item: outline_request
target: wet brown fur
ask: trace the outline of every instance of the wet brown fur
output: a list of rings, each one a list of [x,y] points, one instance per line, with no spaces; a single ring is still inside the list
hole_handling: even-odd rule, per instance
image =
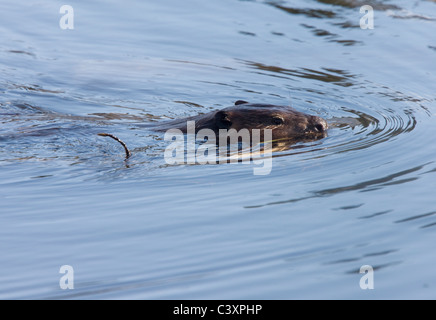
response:
[[[178,129],[185,133],[187,132],[187,121],[195,121],[195,133],[202,129],[211,129],[218,135],[220,129],[234,129],[238,131],[242,129],[248,129],[251,135],[253,129],[272,129],[272,140],[290,139],[294,140],[297,139],[306,140],[312,138],[316,139],[325,137],[328,126],[325,120],[317,116],[310,115],[297,111],[291,107],[265,104],[254,104],[243,101],[237,101],[235,105],[224,109],[190,117],[181,119],[171,120],[160,124],[153,128],[156,131],[166,131],[170,129]]]

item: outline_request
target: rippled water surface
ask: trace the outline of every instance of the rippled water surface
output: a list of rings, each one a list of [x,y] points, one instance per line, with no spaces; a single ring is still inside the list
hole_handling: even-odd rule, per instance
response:
[[[436,284],[434,243],[436,239],[436,101],[436,3],[432,1],[287,0],[283,1],[183,1],[168,0],[162,1],[109,1],[77,2],[74,7],[74,30],[62,30],[59,25],[61,3],[48,1],[0,2],[0,299],[79,299],[275,299],[320,298],[360,299],[375,298],[436,298]],[[162,134],[148,130],[146,125],[227,107],[240,99],[258,103],[292,105],[295,109],[325,118],[329,123],[328,137],[274,152],[270,175],[253,175],[256,164],[166,165],[163,156],[166,145]],[[66,264],[74,267],[74,290],[59,289],[59,267]],[[366,3],[374,7],[374,29],[361,29],[359,8]],[[366,264],[374,268],[374,290],[361,290],[359,269]],[[97,135],[109,131],[125,141],[134,155],[126,162],[120,144]]]

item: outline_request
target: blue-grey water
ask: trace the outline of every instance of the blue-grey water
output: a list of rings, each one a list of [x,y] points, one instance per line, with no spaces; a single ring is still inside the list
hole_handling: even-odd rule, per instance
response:
[[[73,1],[74,29],[61,29],[60,1],[0,1],[0,299],[11,299],[436,299],[436,140],[436,2],[424,0],[410,1],[355,0],[215,1]],[[325,139],[300,144],[288,150],[275,151],[270,175],[253,175],[254,164],[166,165],[163,156],[166,144],[161,134],[143,129],[142,124],[203,113],[232,105],[238,99],[261,103],[291,105],[298,110],[323,117],[332,124]],[[59,268],[66,264],[74,269],[74,290],[61,290]],[[360,7],[366,3],[374,8],[374,29],[360,29]],[[359,269],[366,264],[373,267],[374,290],[361,290]],[[97,135],[100,131],[115,134],[128,144],[134,155],[126,162],[120,144]]]

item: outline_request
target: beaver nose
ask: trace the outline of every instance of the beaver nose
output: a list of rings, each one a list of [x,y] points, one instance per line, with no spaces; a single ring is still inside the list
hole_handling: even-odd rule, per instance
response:
[[[311,128],[314,132],[321,133],[325,132],[328,128],[328,126],[327,122],[323,119],[319,117],[314,116],[311,121],[312,123]]]

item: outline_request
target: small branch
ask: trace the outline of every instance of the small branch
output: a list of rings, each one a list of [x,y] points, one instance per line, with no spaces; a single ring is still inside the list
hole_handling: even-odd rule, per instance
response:
[[[126,144],[121,140],[117,137],[111,134],[105,133],[100,133],[97,135],[105,137],[109,137],[115,140],[120,143],[123,147],[125,151],[126,156],[126,160],[130,158],[131,154],[131,153]]]

